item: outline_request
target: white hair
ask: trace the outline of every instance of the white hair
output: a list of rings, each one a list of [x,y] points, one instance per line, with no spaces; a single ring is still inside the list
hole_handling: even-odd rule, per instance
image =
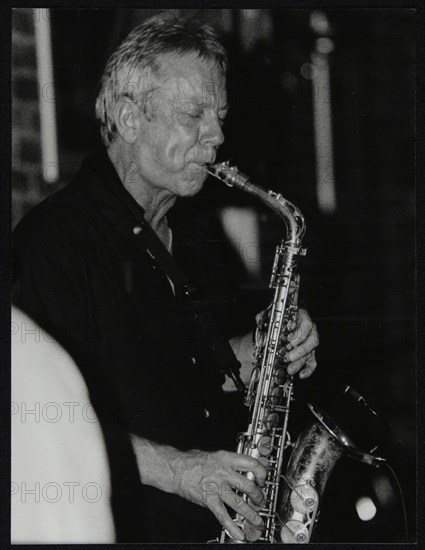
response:
[[[168,53],[184,54],[189,53],[195,53],[203,59],[211,61],[217,65],[225,72],[227,67],[227,55],[214,30],[210,26],[205,24],[201,25],[193,19],[181,18],[169,12],[164,12],[147,20],[132,31],[111,56],[108,61],[101,81],[99,93],[96,102],[96,117],[100,122],[102,139],[107,148],[116,137],[115,108],[120,98],[127,97],[138,103],[146,115],[151,93],[158,84],[157,76],[160,68],[159,56]]]

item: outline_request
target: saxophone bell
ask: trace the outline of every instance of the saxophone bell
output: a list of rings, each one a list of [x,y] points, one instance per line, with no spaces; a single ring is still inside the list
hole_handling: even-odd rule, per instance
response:
[[[310,410],[315,417],[322,425],[335,439],[341,446],[342,453],[349,457],[372,466],[378,467],[385,463],[387,459],[376,456],[370,453],[357,448],[344,432],[333,422],[331,418],[318,408],[309,403],[307,404]]]

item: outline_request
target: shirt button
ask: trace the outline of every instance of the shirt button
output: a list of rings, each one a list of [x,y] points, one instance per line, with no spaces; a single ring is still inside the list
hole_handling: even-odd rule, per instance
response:
[[[209,418],[210,416],[210,412],[209,410],[205,408],[204,410],[203,408],[203,414],[205,418]]]
[[[193,365],[196,365],[197,361],[195,357],[191,357],[191,361]]]
[[[142,231],[142,227],[138,225],[136,225],[133,229],[133,233],[136,235],[140,234]]]

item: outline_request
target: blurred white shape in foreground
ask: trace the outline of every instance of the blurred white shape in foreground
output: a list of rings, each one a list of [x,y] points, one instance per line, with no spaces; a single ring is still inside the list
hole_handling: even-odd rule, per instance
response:
[[[106,543],[115,541],[115,537],[110,502],[110,480],[109,467],[101,427],[91,404],[86,385],[76,365],[62,347],[33,321],[19,310],[12,309],[12,407],[11,430],[12,435],[11,502],[11,543],[16,544],[46,543],[51,544]]]

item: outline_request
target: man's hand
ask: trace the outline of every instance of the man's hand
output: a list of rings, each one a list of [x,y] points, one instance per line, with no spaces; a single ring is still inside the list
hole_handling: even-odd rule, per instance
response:
[[[195,503],[208,508],[222,525],[235,540],[243,541],[245,537],[243,532],[232,520],[226,509],[225,504],[242,516],[257,528],[261,530],[263,526],[263,522],[260,516],[241,496],[236,494],[233,489],[237,489],[248,496],[256,506],[262,506],[264,499],[264,495],[260,488],[264,485],[266,474],[266,469],[259,461],[248,456],[224,451],[220,451],[211,453],[199,451],[190,451],[182,455],[176,476],[177,494]],[[256,481],[250,480],[239,472],[253,472]]]
[[[317,365],[315,355],[315,350],[319,343],[319,338],[317,328],[306,311],[300,308],[298,312],[297,322],[290,327],[291,331],[288,336],[290,342],[285,346],[283,342],[279,351],[281,360],[286,367],[290,375],[299,373],[300,378],[305,378],[311,376]],[[248,386],[251,375],[253,364],[254,346],[252,332],[241,337],[237,337],[230,340],[230,344],[236,356],[241,364],[241,370],[240,375],[243,382]],[[234,391],[234,385],[232,380],[227,377],[223,389],[226,391]],[[257,325],[262,318],[268,314],[268,310],[265,310],[256,315]]]
[[[288,362],[287,372],[291,375],[298,373],[300,378],[307,378],[313,373],[317,365],[315,354],[315,349],[319,344],[319,337],[316,325],[313,323],[306,310],[300,308],[298,311],[298,318],[293,330],[288,336],[289,343],[286,346],[286,355],[284,355],[284,361]]]
[[[244,533],[232,520],[226,509],[225,504],[241,515],[257,528],[261,530],[263,523],[261,518],[254,508],[263,504],[264,495],[260,488],[264,485],[267,473],[266,468],[255,458],[226,451],[208,452],[193,450],[184,452],[169,446],[157,444],[133,434],[131,437],[139,468],[142,483],[156,487],[166,492],[173,493],[209,509],[234,539],[241,541],[245,539]],[[244,501],[241,495],[235,494],[236,489],[249,497],[253,504]],[[250,480],[239,472],[252,472],[254,480]]]

